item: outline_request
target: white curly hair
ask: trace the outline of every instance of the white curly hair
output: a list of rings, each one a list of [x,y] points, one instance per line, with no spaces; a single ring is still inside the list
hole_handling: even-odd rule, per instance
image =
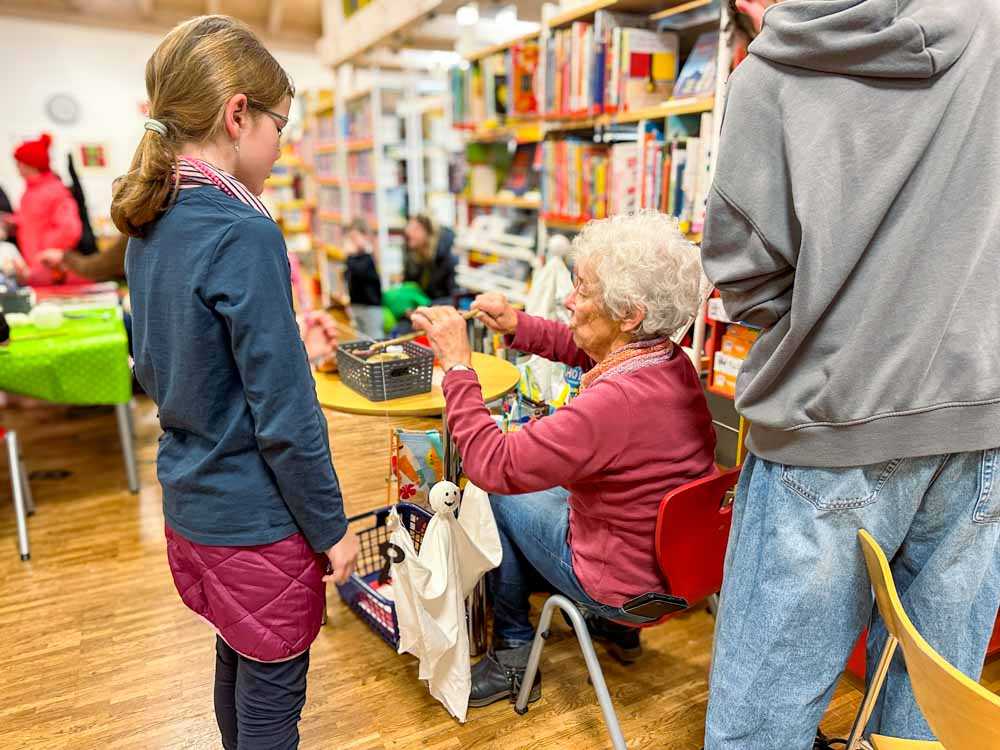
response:
[[[612,319],[620,321],[639,308],[646,314],[635,333],[636,340],[673,335],[696,315],[708,283],[702,271],[699,248],[688,240],[680,230],[677,219],[653,210],[641,210],[587,223],[573,242],[573,259],[578,264],[586,264],[598,279],[603,306]]]

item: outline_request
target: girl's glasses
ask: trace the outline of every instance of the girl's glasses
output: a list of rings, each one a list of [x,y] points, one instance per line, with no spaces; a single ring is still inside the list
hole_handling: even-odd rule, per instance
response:
[[[255,109],[270,116],[274,121],[279,135],[289,122],[289,118],[266,108],[254,105],[250,105]]]

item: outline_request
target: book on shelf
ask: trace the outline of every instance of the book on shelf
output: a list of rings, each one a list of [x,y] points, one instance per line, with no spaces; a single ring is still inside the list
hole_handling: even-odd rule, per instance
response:
[[[714,137],[714,118],[711,112],[699,115],[699,128],[681,127],[668,128],[666,137],[662,129],[650,124],[637,140],[623,141],[605,145],[570,137],[545,141],[541,146],[542,212],[550,220],[582,221],[630,212],[644,208],[654,209],[676,217],[684,232],[701,232],[704,226],[706,201],[710,186],[710,170]]]
[[[538,42],[529,40],[513,44],[507,49],[472,62],[466,68],[456,67],[451,69],[449,85],[452,96],[452,120],[460,125],[488,121],[499,123],[509,118],[525,118],[538,114],[539,66],[540,54]]]
[[[345,140],[359,140],[373,137],[373,116],[372,99],[369,95],[351,100],[345,105],[341,120],[341,132]]]
[[[538,190],[539,184],[539,173],[534,169],[536,156],[537,144],[521,144],[517,148],[512,159],[502,186],[503,190],[508,191],[519,197],[529,192]]]
[[[716,77],[719,42],[719,31],[704,32],[699,36],[692,50],[685,61],[677,78],[673,93],[674,98],[699,97],[706,97],[714,94],[716,85]]]
[[[622,108],[628,111],[660,105],[670,98],[678,73],[679,39],[675,33],[660,33],[636,29],[622,29],[622,56],[621,63],[623,83],[621,95]]]
[[[317,194],[317,211],[321,214],[339,214],[342,209],[342,197],[341,188],[337,186],[320,185]]]
[[[542,167],[541,171],[542,209],[546,216],[563,218],[568,221],[585,221],[592,218],[603,218],[608,215],[607,195],[609,162],[607,146],[571,138],[556,140],[547,140],[542,145]]]
[[[508,78],[504,59],[506,55],[492,55],[482,59],[481,63],[484,81],[485,111],[486,120],[499,121],[505,118],[507,111],[507,102],[509,91],[507,86]]]
[[[679,12],[659,21],[659,28],[668,30],[681,31],[712,23],[719,24],[721,9],[721,0],[712,0],[708,3]]]
[[[546,40],[542,53],[545,61],[544,113],[550,117],[568,117],[628,111],[661,104],[670,98],[679,66],[679,37],[673,32],[657,30],[645,15],[598,10],[593,23],[578,21],[567,28],[555,30]]]
[[[516,116],[536,114],[538,110],[537,85],[538,81],[539,47],[538,42],[524,42],[513,45],[510,50],[509,79],[509,88],[512,99],[512,106],[511,113]]]

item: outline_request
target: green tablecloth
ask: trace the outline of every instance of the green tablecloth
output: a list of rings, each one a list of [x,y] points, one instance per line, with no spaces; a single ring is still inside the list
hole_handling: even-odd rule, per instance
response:
[[[80,318],[66,320],[60,328],[44,330],[31,325],[12,328],[10,345],[0,348],[0,390],[38,398],[57,403],[77,405],[125,404],[131,399],[131,376],[128,359],[127,339],[120,308],[69,313]]]

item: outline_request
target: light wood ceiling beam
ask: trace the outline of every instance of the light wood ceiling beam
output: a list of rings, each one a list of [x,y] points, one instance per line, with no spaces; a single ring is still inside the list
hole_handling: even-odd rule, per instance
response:
[[[327,20],[337,15],[333,12],[325,12],[323,36],[319,47],[324,63],[333,67],[356,61],[358,57],[376,46],[391,42],[394,35],[407,32],[433,12],[447,12],[446,8],[460,4],[459,0],[374,0],[338,24],[327,26]],[[325,6],[340,4],[343,0],[323,0]]]
[[[165,6],[154,6],[153,13],[148,19],[142,16],[138,8],[129,13],[106,14],[93,12],[82,13],[65,7],[31,5],[9,0],[0,0],[0,17],[16,17],[89,27],[142,32],[161,35],[180,22],[190,17],[190,12],[169,11]],[[262,40],[267,45],[304,52],[315,52],[318,39],[314,33],[286,30],[276,35],[269,34],[265,28],[260,30]]]
[[[450,51],[454,49],[458,37],[434,36],[427,36],[420,34],[418,30],[395,35],[388,43],[392,48],[399,49],[406,48],[420,50],[441,50]]]

